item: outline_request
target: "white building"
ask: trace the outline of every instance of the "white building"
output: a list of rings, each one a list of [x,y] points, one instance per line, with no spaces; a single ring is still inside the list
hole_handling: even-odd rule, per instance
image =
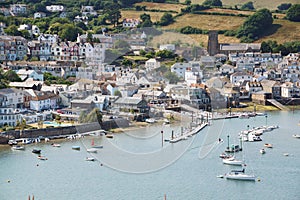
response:
[[[34,15],[34,19],[41,18],[42,18],[46,17],[46,13],[42,12],[35,12]]]
[[[27,5],[25,4],[14,4],[10,5],[10,12],[14,14],[15,15],[21,14],[25,14],[27,11]]]
[[[160,62],[155,59],[156,58],[152,58],[148,60],[145,62],[145,67],[147,71],[151,71],[152,70],[160,67]]]
[[[30,35],[34,35],[36,36],[40,34],[40,30],[38,26],[34,25],[29,25],[23,24],[25,25],[19,25],[21,26],[17,29],[20,31],[22,30],[26,30],[28,31]]]
[[[50,109],[54,109],[57,108],[58,103],[59,99],[58,95],[55,94],[51,92],[36,91],[30,90],[26,90],[31,96],[30,105],[30,109],[37,111],[41,111]]]
[[[5,125],[12,126],[16,126],[18,120],[20,123],[21,119],[21,115],[18,113],[14,112],[14,109],[11,107],[4,107],[0,106],[0,127],[4,126]],[[0,97],[1,99],[1,94]]]
[[[290,98],[295,96],[299,96],[299,91],[300,91],[298,87],[297,87],[292,83],[290,82],[286,82],[282,84],[281,87],[281,96],[284,98]]]
[[[203,74],[202,71],[198,71],[191,69],[193,70],[189,70],[185,72],[185,76],[184,79],[188,86],[191,86],[189,85],[200,83],[202,78],[203,78]]]
[[[177,73],[175,74],[179,77],[185,78],[185,73],[186,71],[201,72],[200,66],[198,62],[194,62],[192,61],[188,63],[176,63],[171,66],[171,72]]]
[[[237,72],[235,73],[230,76],[230,80],[232,84],[235,84],[245,81],[247,82],[252,81],[253,77],[249,74],[242,72]]]
[[[164,45],[160,45],[159,50],[164,50],[175,51],[176,49],[175,44],[162,44]]]
[[[84,79],[95,80],[96,75],[97,71],[97,69],[90,67],[78,67],[78,70],[76,74],[76,78],[79,79]]]
[[[50,12],[60,12],[64,11],[64,6],[62,5],[53,5],[49,6],[46,6],[46,10]]]
[[[55,35],[49,34],[43,34],[42,32],[42,34],[38,36],[38,41],[44,42],[45,43],[52,44],[57,43],[59,39],[58,35],[54,34]]]
[[[5,106],[8,106],[14,108],[12,109],[23,108],[24,106],[24,95],[23,91],[18,89],[12,88],[6,88],[4,89],[0,89],[0,95],[6,96],[5,97]]]
[[[140,24],[140,20],[138,19],[123,19],[123,27],[127,27],[131,28],[136,27]]]
[[[34,70],[21,69],[17,71],[18,76],[23,80],[30,79],[30,78],[37,81],[44,81],[44,78],[43,73],[39,72],[37,72]]]

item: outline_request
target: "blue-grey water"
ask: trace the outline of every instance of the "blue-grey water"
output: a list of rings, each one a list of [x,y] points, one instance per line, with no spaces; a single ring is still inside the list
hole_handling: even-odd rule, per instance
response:
[[[113,139],[108,139],[104,137],[86,137],[80,140],[66,141],[59,141],[62,147],[58,148],[53,147],[48,143],[43,143],[27,145],[25,151],[13,151],[8,147],[0,148],[0,200],[24,200],[33,195],[35,200],[51,200],[66,199],[79,200],[83,199],[96,200],[103,199],[126,200],[140,199],[149,200],[163,200],[165,195],[168,200],[224,199],[300,199],[300,194],[298,188],[300,184],[300,139],[293,138],[292,134],[300,134],[299,120],[300,112],[274,112],[268,113],[268,117],[261,116],[247,119],[235,119],[214,121],[212,125],[205,128],[194,137],[174,144],[165,142],[162,148],[162,130],[165,138],[169,138],[172,129],[177,135],[182,128],[172,125],[155,125],[137,130],[120,134],[115,134]],[[279,125],[281,128],[262,134],[263,142],[244,143],[244,151],[238,153],[236,157],[244,157],[247,164],[247,172],[253,173],[259,177],[260,181],[252,182],[232,181],[215,177],[228,172],[232,167],[224,165],[218,156],[227,147],[227,135],[230,135],[230,143],[239,143],[237,136],[239,131],[247,129],[247,126],[253,127],[265,125]],[[104,145],[103,149],[99,149],[98,154],[87,154],[85,148],[90,148],[92,139],[96,145]],[[42,154],[47,157],[48,161],[40,161],[31,151],[34,147],[42,149]],[[267,153],[262,156],[259,152],[265,142],[273,144],[274,149],[266,149]],[[97,158],[98,162],[89,162],[84,160],[86,156],[93,156]],[[72,145],[81,145],[81,151],[72,150]],[[220,137],[225,141],[219,144],[215,141]],[[289,153],[289,156],[284,156],[283,153]]]

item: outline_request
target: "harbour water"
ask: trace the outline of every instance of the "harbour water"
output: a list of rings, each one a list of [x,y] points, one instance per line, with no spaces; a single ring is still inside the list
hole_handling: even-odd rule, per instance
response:
[[[167,125],[154,125],[134,131],[114,135],[114,139],[109,139],[102,136],[88,137],[79,140],[65,141],[60,141],[61,148],[52,147],[49,143],[43,143],[27,145],[25,151],[13,151],[8,147],[1,147],[0,152],[0,200],[24,200],[33,195],[35,200],[46,200],[69,199],[75,200],[84,199],[95,200],[103,199],[126,200],[140,199],[149,200],[163,200],[165,194],[168,200],[225,199],[286,199],[293,200],[300,199],[298,188],[300,184],[300,139],[293,138],[292,134],[299,134],[300,130],[299,123],[300,111],[293,112],[270,112],[267,117],[262,116],[246,119],[233,119],[213,121],[212,125],[207,127],[194,136],[173,144],[166,142],[162,142],[162,138],[170,138],[172,129],[177,135],[181,130],[181,126]],[[223,164],[219,156],[227,146],[227,135],[230,135],[230,143],[239,143],[238,136],[239,131],[263,125],[279,125],[279,129],[262,134],[262,142],[243,143],[243,152],[236,153],[236,157],[244,157],[247,164],[247,172],[253,173],[259,177],[260,181],[252,182],[233,181],[215,177],[229,171],[234,168]],[[88,154],[85,148],[90,148],[92,139],[96,145],[103,145],[103,149],[99,149],[97,154]],[[48,159],[44,161],[38,160],[36,155],[31,153],[32,148],[39,148]],[[273,149],[266,149],[266,154],[262,155],[259,151],[265,143],[273,143]],[[92,162],[84,160],[88,156],[94,156],[98,161]],[[80,151],[71,150],[75,144],[81,147]],[[217,138],[222,138],[224,142],[218,143]],[[286,152],[290,156],[283,156]]]

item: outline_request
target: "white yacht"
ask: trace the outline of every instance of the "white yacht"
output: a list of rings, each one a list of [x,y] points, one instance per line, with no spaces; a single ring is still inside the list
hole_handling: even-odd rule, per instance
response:
[[[231,170],[229,173],[225,174],[225,178],[227,179],[236,180],[251,181],[255,181],[256,180],[256,176],[252,174],[247,174],[245,173],[245,169],[241,169],[243,170]]]
[[[239,166],[243,165],[244,162],[241,160],[234,159],[236,158],[234,156],[229,158],[224,158],[223,161],[224,164],[232,165],[236,165]]]

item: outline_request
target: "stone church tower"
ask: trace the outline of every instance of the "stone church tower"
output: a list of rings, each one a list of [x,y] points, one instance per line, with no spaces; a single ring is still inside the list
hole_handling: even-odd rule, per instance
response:
[[[218,36],[218,32],[216,31],[209,31],[208,38],[208,52],[210,56],[213,56],[219,53],[219,49]]]

